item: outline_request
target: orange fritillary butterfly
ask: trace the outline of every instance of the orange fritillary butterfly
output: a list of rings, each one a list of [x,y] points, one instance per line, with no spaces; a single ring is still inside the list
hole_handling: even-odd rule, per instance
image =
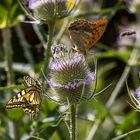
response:
[[[104,32],[106,28],[107,24],[108,23],[106,19],[103,19],[91,22],[84,19],[80,19],[78,20],[77,20],[70,24],[69,28],[70,34],[72,40],[75,45],[77,51],[83,52],[86,53],[86,52],[89,48],[93,47],[94,44],[100,39]]]

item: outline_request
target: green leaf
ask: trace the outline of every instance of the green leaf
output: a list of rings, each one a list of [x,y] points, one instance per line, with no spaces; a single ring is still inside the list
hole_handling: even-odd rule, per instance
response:
[[[6,8],[1,5],[0,6],[0,28],[2,28],[6,26],[7,20],[7,10],[5,9]]]
[[[20,21],[16,18],[19,16],[20,12],[20,8],[18,4],[17,3],[15,4],[11,7],[10,17],[11,19],[11,24],[12,26],[18,24],[19,22]]]
[[[6,109],[7,115],[7,116],[10,120],[17,121],[18,121],[23,117],[24,113],[22,110],[23,109],[19,109],[15,108],[17,109]]]
[[[10,137],[2,136],[0,136],[0,140],[12,140]]]
[[[131,111],[128,115],[127,113],[127,116],[125,116],[124,120],[121,124],[117,125],[115,131],[118,132],[116,131],[121,131],[125,132],[131,129],[131,126],[132,128],[137,114],[135,111]]]
[[[3,90],[10,90],[19,89],[23,89],[25,87],[22,85],[14,85],[10,86],[0,87],[0,91]]]
[[[20,8],[21,9],[19,5],[16,1],[12,1],[11,3],[11,0],[8,0],[0,4],[0,28],[4,28],[8,26],[9,27],[11,27],[18,24],[19,22],[18,17],[21,13],[21,12]]]
[[[54,132],[56,131],[57,127],[55,126],[49,126],[47,127],[46,127],[41,130],[40,129],[39,136],[40,137],[46,139],[47,139],[51,138]]]
[[[98,115],[100,116],[97,116],[101,119],[105,117],[107,113],[106,112],[104,105],[99,101],[94,101],[94,105],[97,110],[98,110]]]

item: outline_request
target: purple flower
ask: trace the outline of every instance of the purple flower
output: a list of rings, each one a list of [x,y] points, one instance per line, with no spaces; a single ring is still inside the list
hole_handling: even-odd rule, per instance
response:
[[[136,89],[136,97],[140,98],[140,87]]]
[[[49,0],[43,0],[45,1],[39,0],[29,0],[28,6],[30,10],[31,8],[32,10],[37,8],[48,1]]]
[[[64,60],[58,59],[60,60],[54,59],[55,60],[51,63],[50,67],[53,71],[54,69],[57,70],[63,69],[63,67],[67,66],[71,66],[75,64],[84,62],[85,60],[84,56],[80,54],[75,55],[77,56],[70,57],[65,59],[64,57]]]
[[[61,50],[62,52],[61,53],[57,52],[58,55],[59,53],[59,57],[55,56],[53,60],[50,65],[50,78],[48,82],[51,88],[49,92],[51,97],[59,100],[57,101],[66,104],[69,99],[69,103],[79,103],[79,101],[87,99],[89,99],[90,96],[91,98],[91,91],[92,83],[96,80],[96,76],[94,72],[91,72],[89,68],[84,55],[82,54],[78,54],[77,52],[71,51],[63,51],[64,49],[58,49],[56,50]],[[53,54],[55,54],[55,49],[53,49]],[[55,46],[58,47],[59,47],[59,45]]]

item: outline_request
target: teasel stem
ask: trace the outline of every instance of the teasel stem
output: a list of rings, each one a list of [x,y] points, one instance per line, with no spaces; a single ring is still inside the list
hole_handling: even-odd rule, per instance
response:
[[[2,31],[3,42],[5,62],[5,69],[7,76],[7,85],[9,85],[13,84],[14,80],[14,75],[12,67],[13,59],[12,43],[11,38],[11,30],[9,26],[10,26],[9,19],[11,19],[10,14],[11,6],[12,2],[11,1],[8,5],[7,3],[7,12],[8,10],[6,20],[6,26]]]
[[[5,69],[7,76],[7,85],[11,85],[13,83],[14,75],[12,67],[13,57],[12,58],[13,54],[11,42],[11,29],[8,27],[6,27],[6,28],[2,30],[3,42],[4,51],[5,61]]]
[[[42,27],[37,25],[33,25],[34,30],[36,33],[41,42],[42,43],[45,50],[44,55],[45,58],[44,59],[42,66],[43,76],[44,74],[47,78],[47,76],[49,73],[49,68],[48,68],[51,56],[52,56],[51,52],[51,48],[53,36],[53,34],[55,22],[53,19],[52,21],[48,21],[47,23],[48,27],[48,37],[47,35],[43,28]],[[43,77],[41,72],[40,74],[40,77],[44,79],[44,75]]]
[[[8,27],[6,27],[6,28],[2,30],[3,44],[4,49],[5,69],[7,77],[7,86],[11,86],[9,85],[13,84],[14,80],[14,75],[12,67],[13,58],[12,57],[13,53],[12,49],[11,36],[11,29]],[[16,130],[15,123],[9,121],[7,124],[8,125],[9,135],[11,138],[16,139],[17,135],[15,134],[18,134]],[[10,98],[10,94],[8,94],[7,93],[6,98]],[[12,92],[8,91],[6,91],[10,93]]]
[[[71,113],[70,120],[70,140],[77,140],[77,136],[75,135],[77,135],[76,122],[76,115],[77,105],[73,104],[74,105],[71,105],[70,109]]]
[[[4,53],[5,69],[7,77],[7,86],[8,86],[14,83],[14,74],[12,64],[13,66],[13,57],[12,44],[11,37],[12,39],[11,34],[12,34],[11,32],[11,28],[9,27],[10,23],[9,22],[11,18],[10,16],[11,6],[12,2],[11,2],[7,4],[7,14],[6,19],[7,17],[6,21],[7,19],[6,23],[6,27],[2,30],[2,33],[3,43]],[[16,124],[13,122],[12,121],[8,121],[7,124],[8,128],[8,132],[9,136],[13,139],[17,139],[18,130],[17,132],[16,129]],[[7,93],[6,98],[9,98],[10,94],[8,94]],[[10,91],[7,92],[11,93]]]
[[[48,31],[49,29],[48,33],[47,46],[46,48],[45,46],[45,52],[44,57],[45,55],[43,66],[43,72],[45,75],[47,77],[49,73],[49,66],[50,58],[52,57],[51,50],[52,41],[53,37],[54,25],[55,22],[52,20],[53,21],[48,21]]]

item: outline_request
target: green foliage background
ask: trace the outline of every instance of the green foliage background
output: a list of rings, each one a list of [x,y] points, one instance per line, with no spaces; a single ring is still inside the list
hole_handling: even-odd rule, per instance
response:
[[[140,114],[128,104],[131,103],[125,83],[126,79],[128,82],[129,89],[133,91],[140,85],[139,76],[139,54],[136,61],[129,61],[133,51],[137,46],[137,54],[139,51],[139,36],[138,36],[140,20],[139,11],[131,12],[131,7],[133,3],[129,4],[127,0],[115,0],[111,1],[107,0],[89,0],[87,1],[81,1],[75,10],[79,9],[79,13],[75,15],[74,11],[69,17],[57,21],[55,27],[54,42],[63,43],[70,47],[71,44],[69,34],[67,29],[60,37],[59,31],[64,23],[66,27],[74,20],[78,18],[82,18],[90,20],[94,20],[98,18],[106,18],[109,22],[106,30],[104,34],[97,44],[90,50],[92,55],[88,58],[90,62],[93,61],[93,57],[96,57],[98,61],[98,66],[97,87],[96,92],[100,91],[111,83],[113,84],[100,94],[91,100],[78,105],[77,120],[77,140],[109,140],[126,133],[126,137],[115,139],[136,140],[140,140],[140,134],[139,130],[140,124]],[[48,33],[48,28],[47,24],[43,25],[39,25],[20,22],[19,17],[25,16],[27,22],[29,20],[16,0],[0,0],[0,140],[24,140],[28,139],[32,140],[36,139],[69,140],[69,134],[66,122],[69,123],[69,111],[64,111],[62,107],[51,101],[45,97],[43,97],[43,101],[39,115],[32,120],[20,109],[6,110],[5,107],[5,103],[14,95],[23,88],[22,81],[22,76],[30,74],[36,76],[35,77],[39,75],[44,59],[44,46],[47,41],[46,36]],[[124,31],[134,31],[135,30],[137,35],[133,38],[131,37],[124,37],[120,38],[120,33]],[[13,64],[8,70],[9,61]],[[128,134],[128,133],[134,130],[138,130],[137,132]],[[5,49],[6,44],[9,46],[8,49]],[[129,67],[129,72],[125,70]]]

